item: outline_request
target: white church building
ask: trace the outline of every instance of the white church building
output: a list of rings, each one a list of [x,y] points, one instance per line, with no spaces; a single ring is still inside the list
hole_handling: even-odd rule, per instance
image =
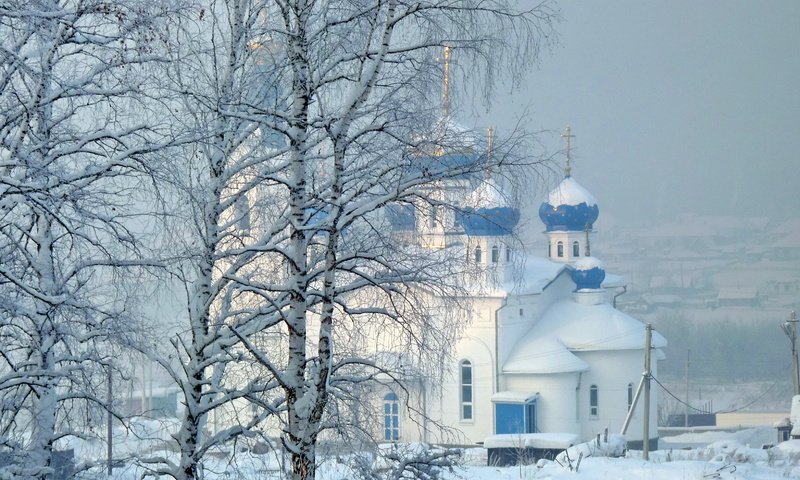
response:
[[[454,348],[453,360],[440,384],[420,386],[428,390],[421,395],[400,396],[389,385],[378,393],[383,415],[383,441],[419,441],[476,444],[495,434],[566,433],[586,442],[607,427],[611,433],[620,433],[644,369],[645,324],[613,307],[614,299],[626,291],[624,278],[606,272],[601,260],[591,255],[593,227],[599,216],[598,202],[571,175],[568,143],[566,176],[541,203],[539,214],[548,244],[547,257],[528,256],[510,247],[521,212],[507,203],[490,177],[458,193],[467,207],[435,222],[420,217],[403,227],[416,229],[415,237],[429,247],[438,248],[459,244],[470,260],[484,266],[489,279],[471,294],[468,326]],[[627,432],[629,447],[641,448],[643,422],[650,422],[650,446],[657,443],[656,401],[653,394],[649,418],[644,420],[641,405],[636,409]],[[662,359],[667,340],[653,332],[654,359]],[[451,432],[445,437],[440,431],[428,427],[432,423],[445,426]],[[403,397],[420,404],[405,407]],[[652,362],[653,376],[657,375],[657,361]],[[426,412],[426,420],[413,412]]]

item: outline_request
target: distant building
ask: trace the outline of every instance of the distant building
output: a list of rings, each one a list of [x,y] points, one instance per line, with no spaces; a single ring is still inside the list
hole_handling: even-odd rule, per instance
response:
[[[740,288],[721,288],[718,295],[718,306],[744,306],[755,307],[761,305],[761,298],[757,289],[753,288],[742,287]]]

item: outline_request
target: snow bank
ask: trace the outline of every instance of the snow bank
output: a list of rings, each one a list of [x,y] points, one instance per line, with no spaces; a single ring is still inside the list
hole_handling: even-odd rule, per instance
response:
[[[621,457],[625,454],[626,448],[626,440],[624,436],[620,435],[609,435],[606,441],[599,441],[595,440],[575,445],[567,449],[556,457],[556,462],[563,466],[567,465],[578,460],[581,455],[585,458],[588,457]]]

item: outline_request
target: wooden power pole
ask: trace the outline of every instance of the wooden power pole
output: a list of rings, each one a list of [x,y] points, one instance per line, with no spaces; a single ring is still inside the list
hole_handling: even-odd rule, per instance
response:
[[[645,373],[644,390],[643,413],[643,458],[649,461],[649,442],[650,436],[649,432],[650,422],[650,400],[651,366],[652,324],[647,323],[646,328],[645,357]]]
[[[800,367],[798,363],[797,334],[797,325],[798,321],[796,317],[796,312],[792,310],[790,317],[781,327],[784,332],[789,338],[792,351],[792,376],[794,391],[794,395],[800,395]]]

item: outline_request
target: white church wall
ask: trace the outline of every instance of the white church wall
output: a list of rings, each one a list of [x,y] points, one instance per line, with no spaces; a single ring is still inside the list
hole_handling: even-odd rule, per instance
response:
[[[499,333],[498,340],[498,359],[501,366],[505,363],[517,342],[534,326],[536,321],[550,305],[559,300],[571,296],[575,286],[567,271],[562,271],[540,294],[516,295],[509,296],[507,304],[499,311],[498,316]],[[500,386],[501,390],[505,389],[503,377],[501,377]]]
[[[575,352],[579,357],[590,365],[591,369],[584,374],[579,399],[579,408],[583,427],[580,434],[583,439],[589,439],[608,427],[610,432],[619,433],[626,417],[628,404],[628,384],[632,385],[634,395],[641,378],[643,367],[643,350],[623,350],[619,351],[603,351]],[[641,440],[643,423],[641,400],[628,429],[627,436],[628,440]],[[654,439],[657,435],[657,393],[654,387],[651,392],[650,432]],[[597,415],[593,415],[590,403],[590,388],[596,384],[598,394]]]
[[[494,355],[495,347],[495,328],[494,313],[501,305],[502,298],[479,298],[474,300],[471,320],[454,349],[451,365],[446,366],[446,372],[438,398],[431,406],[438,407],[438,411],[432,407],[431,418],[441,419],[442,423],[458,430],[452,435],[445,435],[437,440],[447,443],[473,444],[492,434],[493,420],[490,399],[495,390],[496,366]],[[462,418],[461,362],[468,361],[472,372],[472,418]]]
[[[546,433],[580,433],[580,428],[576,416],[575,400],[579,377],[579,373],[563,373],[559,374],[535,375],[513,374],[506,375],[507,390],[525,393],[539,393],[537,400],[537,430]]]
[[[586,254],[587,236],[585,232],[565,231],[548,232],[548,256],[552,261],[559,262],[573,262],[582,257],[589,256]],[[559,242],[561,246],[559,249]]]

